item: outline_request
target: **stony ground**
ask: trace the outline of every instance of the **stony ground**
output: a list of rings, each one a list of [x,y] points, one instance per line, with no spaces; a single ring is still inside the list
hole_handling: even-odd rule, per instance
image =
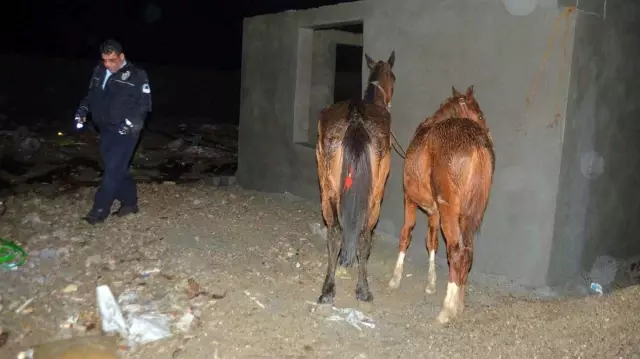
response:
[[[25,194],[7,201],[7,213],[0,218],[0,236],[21,242],[31,255],[28,263],[16,271],[0,272],[0,325],[7,341],[0,350],[0,357],[15,358],[18,351],[62,338],[100,335],[94,288],[107,283],[117,298],[123,293],[136,300],[127,307],[140,311],[153,309],[171,318],[173,336],[133,348],[120,347],[120,354],[130,358],[406,358],[640,358],[640,289],[633,287],[615,292],[612,296],[543,301],[513,296],[498,288],[476,283],[470,284],[467,309],[460,320],[443,327],[434,320],[442,304],[447,267],[438,267],[438,293],[425,296],[426,261],[407,260],[404,282],[396,292],[386,288],[395,261],[395,244],[377,243],[370,261],[370,281],[375,300],[373,305],[358,305],[354,299],[355,273],[351,270],[343,272],[338,282],[337,308],[356,308],[372,318],[375,328],[363,327],[359,330],[343,321],[331,321],[313,310],[325,272],[325,246],[321,238],[313,234],[314,223],[321,222],[318,205],[286,195],[270,195],[243,190],[236,187],[218,188],[201,183],[190,185],[140,185],[141,213],[126,219],[113,218],[94,228],[77,221],[90,207],[92,188],[47,199]],[[190,325],[183,319],[191,313],[196,317]]]

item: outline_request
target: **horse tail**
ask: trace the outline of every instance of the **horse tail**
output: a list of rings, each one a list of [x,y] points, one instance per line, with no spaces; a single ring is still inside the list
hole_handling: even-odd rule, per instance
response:
[[[343,241],[339,261],[339,265],[347,267],[355,263],[357,241],[360,234],[367,222],[369,198],[372,184],[372,170],[369,146],[371,139],[364,125],[365,112],[361,100],[354,100],[349,104],[348,115],[348,125],[342,143],[343,154],[341,176],[340,221],[343,233]]]
[[[461,245],[468,246],[472,245],[474,235],[479,231],[488,203],[495,163],[495,156],[493,150],[490,146],[480,147],[476,147],[474,155],[471,162],[470,176],[462,196],[460,219],[462,241]]]

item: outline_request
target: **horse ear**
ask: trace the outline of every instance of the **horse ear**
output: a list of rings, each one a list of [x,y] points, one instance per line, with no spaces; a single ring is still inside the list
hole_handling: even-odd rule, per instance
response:
[[[376,62],[372,59],[365,53],[365,58],[368,66],[370,70],[373,70],[375,68],[376,64]]]
[[[390,68],[393,68],[395,61],[395,50],[393,50],[387,62],[389,64]]]
[[[468,87],[466,91],[466,96],[467,98],[471,98],[473,96],[474,92],[474,85],[472,85]]]
[[[459,97],[463,95],[457,90],[456,90],[455,86],[452,86],[452,96],[455,97]]]

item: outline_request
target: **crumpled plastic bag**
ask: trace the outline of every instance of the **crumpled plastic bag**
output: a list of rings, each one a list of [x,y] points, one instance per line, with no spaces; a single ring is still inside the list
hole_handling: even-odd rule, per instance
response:
[[[171,332],[167,318],[162,314],[144,313],[139,315],[131,317],[129,321],[128,337],[127,339],[131,342],[139,344],[144,344],[171,336]]]
[[[362,330],[361,326],[367,327],[372,329],[377,326],[373,323],[373,319],[360,311],[353,308],[342,308],[332,307],[332,311],[337,313],[327,317],[326,320],[331,321],[344,321],[359,330]],[[319,306],[316,302],[307,301],[306,303],[315,307]]]
[[[328,317],[327,320],[330,321],[345,321],[352,326],[358,329],[358,330],[362,330],[361,325],[372,329],[376,327],[371,317],[367,316],[360,311],[352,308],[339,308],[333,307],[333,310],[338,313]]]
[[[152,312],[129,312],[127,320],[123,316],[121,308],[107,285],[103,285],[96,288],[97,299],[103,332],[107,333],[118,332],[123,338],[127,340],[130,346],[137,344],[143,344],[162,339],[171,336],[171,331],[166,316]]]

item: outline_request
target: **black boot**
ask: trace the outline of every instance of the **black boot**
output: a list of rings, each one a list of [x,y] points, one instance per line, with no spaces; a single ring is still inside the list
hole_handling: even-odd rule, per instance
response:
[[[85,216],[81,218],[91,225],[93,225],[104,222],[108,216],[108,211],[102,210],[92,210]]]
[[[126,206],[122,205],[114,214],[119,217],[123,217],[131,214],[135,214],[139,212],[139,209],[137,205],[135,206]]]

